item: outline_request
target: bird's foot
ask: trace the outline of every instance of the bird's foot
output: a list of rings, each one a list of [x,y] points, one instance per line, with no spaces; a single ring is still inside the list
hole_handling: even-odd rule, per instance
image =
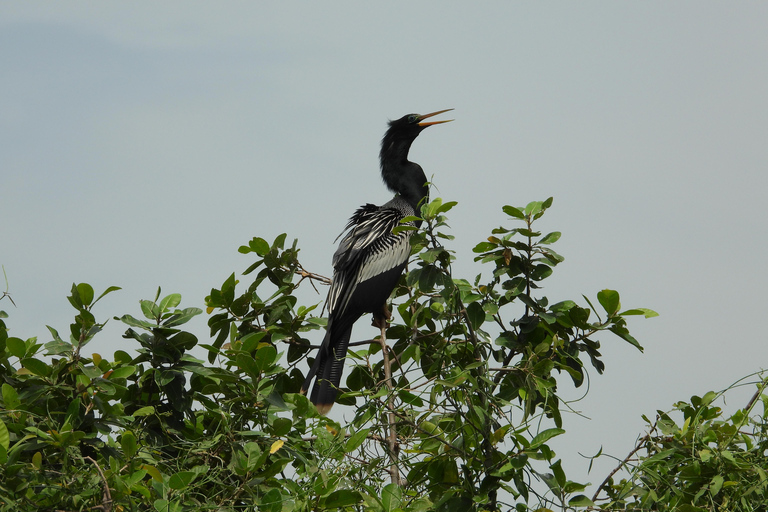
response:
[[[388,325],[391,318],[391,313],[385,303],[382,307],[381,310],[373,314],[372,326],[376,327],[380,329],[385,329]]]

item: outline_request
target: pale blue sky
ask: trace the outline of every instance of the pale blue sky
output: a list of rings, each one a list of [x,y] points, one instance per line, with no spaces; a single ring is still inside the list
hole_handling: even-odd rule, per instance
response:
[[[542,229],[564,232],[555,249],[566,257],[544,290],[553,301],[591,296],[606,286],[620,290],[624,306],[656,309],[662,316],[629,324],[647,351],[642,355],[618,339],[603,337],[606,375],[592,375],[590,396],[575,407],[594,420],[567,418],[568,434],[561,449],[567,468],[585,473],[587,463],[574,454],[604,450],[623,458],[642,429],[640,415],[670,408],[674,401],[724,387],[739,377],[767,366],[768,352],[762,325],[767,303],[765,194],[768,190],[768,4],[761,2],[499,2],[475,4],[432,2],[255,4],[186,2],[85,2],[49,3],[3,2],[0,7],[0,252],[17,308],[3,301],[13,335],[49,341],[45,323],[67,333],[72,311],[65,298],[73,282],[89,282],[99,291],[113,284],[124,287],[95,308],[96,319],[138,312],[138,299],[153,297],[157,286],[182,294],[186,306],[200,306],[210,289],[250,263],[236,248],[254,235],[270,239],[282,232],[298,238],[306,268],[328,276],[335,238],[357,206],[390,198],[378,175],[378,145],[389,118],[453,107],[455,122],[428,129],[417,140],[410,155],[434,178],[440,197],[460,203],[451,213],[458,273],[475,276],[470,248],[505,219],[499,207],[555,197]],[[131,345],[119,336],[125,328],[113,321],[88,350],[108,356]],[[205,318],[199,318],[191,328],[205,340]],[[607,469],[586,477],[598,484]],[[564,380],[563,395],[577,397]],[[363,323],[355,336],[367,336]]]

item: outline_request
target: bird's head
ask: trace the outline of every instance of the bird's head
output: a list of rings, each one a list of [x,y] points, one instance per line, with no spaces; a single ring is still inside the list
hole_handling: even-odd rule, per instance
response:
[[[454,109],[447,109],[422,115],[416,114],[408,114],[398,119],[389,122],[389,128],[386,132],[382,140],[381,159],[383,168],[389,163],[399,163],[405,161],[411,144],[419,134],[423,130],[429,126],[449,122],[453,120],[431,121],[425,121],[425,120],[442,113],[449,111]]]
[[[419,134],[423,130],[429,126],[448,122],[453,120],[433,121],[424,121],[429,118],[454,109],[446,109],[424,115],[410,114],[389,122],[389,128],[383,137],[380,155],[382,177],[385,183],[390,190],[402,196],[417,210],[418,204],[428,196],[428,189],[427,180],[422,169],[418,164],[408,161],[408,154],[411,144]]]
[[[453,120],[429,121],[424,121],[427,119],[442,113],[449,111],[454,109],[446,109],[422,115],[416,114],[408,114],[398,119],[389,122],[389,128],[385,136],[385,139],[389,137],[393,139],[405,139],[414,140],[422,130],[429,126],[449,122]]]

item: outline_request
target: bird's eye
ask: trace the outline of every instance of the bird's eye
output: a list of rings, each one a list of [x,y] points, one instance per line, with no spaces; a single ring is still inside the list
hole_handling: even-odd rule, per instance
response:
[[[419,120],[419,116],[416,114],[412,114],[410,115],[409,115],[408,119],[410,123],[414,123],[418,121]]]

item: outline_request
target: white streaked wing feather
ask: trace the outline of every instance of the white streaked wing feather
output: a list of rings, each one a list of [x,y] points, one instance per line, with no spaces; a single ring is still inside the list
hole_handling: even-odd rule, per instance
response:
[[[393,228],[399,225],[406,213],[394,208],[379,208],[372,205],[366,205],[357,211],[347,226],[349,230],[343,238],[333,258],[334,275],[327,301],[329,313],[345,307],[358,284],[398,266],[406,261],[410,253],[410,231],[400,233],[395,236],[392,232]]]
[[[358,276],[357,282],[362,282],[398,266],[402,264],[408,257],[410,253],[410,249],[409,236],[402,234],[392,238],[391,243],[381,250],[375,250],[370,253],[361,264]]]

